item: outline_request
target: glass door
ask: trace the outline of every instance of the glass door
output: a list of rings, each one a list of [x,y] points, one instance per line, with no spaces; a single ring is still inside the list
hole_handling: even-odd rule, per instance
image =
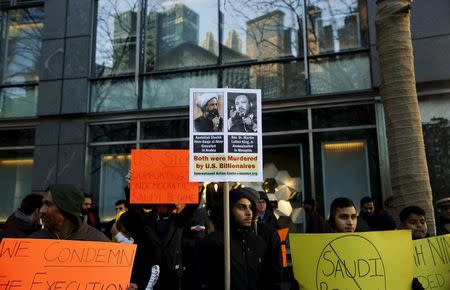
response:
[[[367,149],[367,142],[364,140],[349,140],[341,142],[323,142],[321,146],[324,201],[325,216],[328,217],[329,213],[329,207],[332,201],[338,197],[346,197],[352,199],[356,206],[359,207],[359,202],[362,197],[371,195],[370,176]]]

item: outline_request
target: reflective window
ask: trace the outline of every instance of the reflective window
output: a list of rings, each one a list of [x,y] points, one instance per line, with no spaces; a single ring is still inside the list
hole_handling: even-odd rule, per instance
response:
[[[330,52],[337,52],[345,50],[366,47],[368,46],[368,19],[366,1],[356,0],[308,0],[307,14],[308,24],[308,42],[309,54],[314,55]]]
[[[274,99],[297,98],[302,96],[371,89],[371,82],[368,34],[367,5],[365,0],[300,0],[278,1],[240,0],[200,1],[178,0],[169,1],[147,0],[97,0],[97,23],[94,76],[90,112],[149,109],[188,106],[188,88],[208,88],[221,87],[262,89],[263,100]],[[116,74],[137,74],[133,80],[110,81]],[[309,65],[309,78],[305,77],[305,60]],[[140,49],[136,49],[137,39],[142,40]],[[308,47],[309,51],[305,56],[304,47]],[[139,84],[133,84],[135,78]]]
[[[127,184],[125,177],[130,167],[131,151],[136,146],[128,144],[122,145],[95,146],[89,147],[88,164],[88,184],[89,192],[98,200],[99,210],[99,215],[102,222],[107,222],[115,217],[115,212],[114,205],[117,200],[126,198],[124,188]]]
[[[90,108],[91,112],[117,111],[137,109],[137,97],[134,79],[110,79],[106,80],[100,80],[93,83],[91,93]]]
[[[374,106],[373,104],[365,104],[367,105],[362,105],[344,106],[324,108],[312,109],[312,124],[313,128],[343,127],[349,126],[370,125],[375,125],[376,121]]]
[[[24,86],[24,84],[39,81],[39,60],[42,42],[42,30],[44,14],[43,8],[39,7],[34,8],[16,9],[4,11],[0,11],[0,85],[10,85],[7,87],[0,88],[0,118],[36,116],[38,85],[33,85]]]
[[[209,71],[202,70],[193,72],[156,75],[152,75],[144,80],[144,87],[142,108],[157,108],[179,106],[187,106],[189,98],[189,88],[213,88],[218,86],[218,81],[217,72],[213,70]]]
[[[177,119],[173,120],[169,120],[146,122],[141,122],[141,139],[145,140],[148,139],[160,139],[179,138],[183,137],[188,138],[189,136],[189,124],[187,119]]]
[[[450,94],[444,95],[422,97],[419,102],[422,124],[423,134],[431,186],[435,200],[448,197],[450,192]]]
[[[222,46],[224,47],[223,56],[223,62],[235,62],[253,59],[262,59],[295,56],[303,56],[301,44],[302,40],[301,24],[302,14],[302,1],[268,1],[250,0],[246,1],[236,0],[226,1],[221,1],[221,13],[224,17]]]
[[[301,205],[302,200],[304,200],[306,177],[304,170],[308,168],[304,166],[307,161],[304,157],[308,147],[304,148],[307,143],[302,140],[304,136],[299,136],[295,145],[281,145],[273,147],[265,146],[263,153],[264,159],[264,183],[251,183],[250,186],[260,191],[265,191],[271,203],[266,206],[272,209],[277,217],[280,228],[289,228],[289,232],[305,232],[303,231],[305,221],[303,215]]]
[[[287,111],[272,113],[264,113],[262,123],[263,128],[263,132],[291,131],[292,130],[304,130],[308,129],[308,119],[306,110],[293,110],[291,111]]]
[[[377,134],[375,129],[344,130],[340,131],[315,133],[313,134],[314,145],[315,174],[316,184],[316,197],[323,201],[325,216],[327,218],[331,202],[333,199],[344,194],[352,198],[356,206],[359,208],[359,201],[362,197],[371,195],[375,198],[380,198],[380,168],[378,152]]]
[[[189,141],[173,141],[171,142],[166,142],[150,143],[146,143],[142,144],[141,148],[144,149],[189,149]]]
[[[38,86],[16,86],[14,87],[6,87],[0,90],[0,118],[16,117],[36,116],[37,100],[38,90]]]
[[[26,146],[33,145],[34,143],[34,138],[35,130],[33,129],[16,129],[12,130],[0,130],[0,147],[22,146]]]
[[[90,126],[89,135],[89,142],[93,143],[102,142],[127,141],[135,141],[137,137],[137,124],[134,122],[130,123],[105,124],[94,125]]]
[[[362,53],[360,54],[335,56],[333,57],[323,57],[310,60],[310,76],[311,94],[318,94],[338,92],[360,90],[371,88],[370,61],[368,53]]]
[[[218,34],[219,28],[217,1],[190,1],[186,0],[164,1],[148,0],[147,6],[145,34],[146,38],[146,58],[145,62],[147,71],[191,67],[212,64],[217,64],[217,58],[219,50],[218,44],[219,40]]]
[[[262,90],[262,95],[263,99],[296,97],[306,95],[305,86],[305,79],[303,62],[296,61],[285,63],[273,63],[248,66],[242,66],[224,69],[223,74],[223,85],[232,88],[257,88]]]
[[[20,206],[21,201],[26,195],[31,193],[32,178],[33,160],[34,129],[19,129],[17,130],[0,130],[0,186],[2,190],[2,201],[0,204],[0,222],[5,222],[8,216],[16,209]]]
[[[128,185],[124,177],[130,169],[131,161],[131,150],[138,148],[145,149],[149,148],[162,149],[189,149],[189,140],[181,140],[180,136],[187,136],[188,132],[188,119],[172,119],[174,120],[156,121],[140,121],[141,132],[138,135],[138,122],[118,123],[91,125],[89,128],[89,142],[86,177],[86,187],[90,193],[92,193],[99,207],[99,215],[102,222],[107,222],[114,218],[115,214],[114,209],[114,204],[117,200],[126,198],[126,194],[123,188]],[[0,142],[2,136],[0,131]]]
[[[2,83],[9,84],[23,83],[33,81],[38,81],[38,60],[40,55],[42,40],[42,30],[44,14],[43,8],[29,8],[25,9],[10,10],[2,12],[1,25],[1,38],[0,47],[1,51],[0,58],[0,63]]]
[[[120,74],[133,72],[135,68],[136,56],[136,39],[138,0],[99,0],[97,8],[97,22],[96,39],[95,62],[95,67],[94,71],[96,76],[103,76]]]

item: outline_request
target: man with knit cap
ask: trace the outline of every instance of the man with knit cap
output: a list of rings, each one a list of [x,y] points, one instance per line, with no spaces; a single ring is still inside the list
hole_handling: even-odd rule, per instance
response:
[[[218,98],[217,94],[213,93],[205,93],[199,97],[196,102],[196,106],[201,109],[202,115],[194,120],[194,128],[196,132],[221,132],[223,128],[223,120],[220,116],[218,110]]]
[[[43,204],[40,210],[43,222],[44,229],[38,231],[31,235],[30,238],[56,239],[71,240],[102,241],[110,241],[104,234],[92,227],[82,220],[81,213],[82,204],[84,200],[83,193],[73,185],[67,184],[55,184],[49,186],[43,194]]]

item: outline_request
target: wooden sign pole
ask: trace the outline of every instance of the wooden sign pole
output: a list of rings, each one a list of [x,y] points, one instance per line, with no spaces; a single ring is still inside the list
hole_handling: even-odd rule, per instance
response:
[[[231,290],[230,279],[230,268],[231,270],[230,263],[230,215],[229,192],[229,183],[225,181],[224,186],[223,202],[224,226],[224,263],[225,269],[224,273],[225,277],[225,290]]]

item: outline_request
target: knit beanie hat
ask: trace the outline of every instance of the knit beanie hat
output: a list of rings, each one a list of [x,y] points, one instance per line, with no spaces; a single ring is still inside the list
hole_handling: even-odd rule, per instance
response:
[[[84,199],[83,192],[73,185],[69,184],[54,184],[50,185],[48,189],[51,193],[53,201],[60,211],[71,217],[78,227],[81,225],[81,210]]]
[[[246,188],[238,188],[234,189],[229,192],[230,200],[230,211],[234,205],[242,198],[246,198],[250,201],[252,206],[253,217],[255,220],[256,216],[256,207],[257,195],[258,193],[254,189],[249,187],[244,187]]]

